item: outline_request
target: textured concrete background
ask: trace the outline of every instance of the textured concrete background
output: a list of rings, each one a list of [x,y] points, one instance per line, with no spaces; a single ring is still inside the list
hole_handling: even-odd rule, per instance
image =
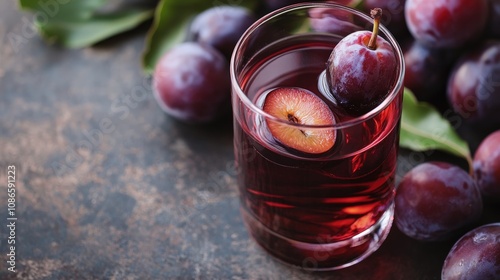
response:
[[[347,269],[330,273],[310,273],[283,265],[268,256],[250,240],[241,222],[233,169],[231,121],[215,125],[194,127],[179,123],[164,115],[153,99],[148,78],[144,77],[140,67],[140,57],[144,42],[144,30],[110,40],[95,47],[78,50],[68,50],[44,44],[30,25],[32,15],[18,12],[15,1],[0,1],[0,173],[0,279],[43,279],[439,279],[441,264],[452,242],[426,244],[410,240],[394,229],[381,249],[362,263]],[[16,263],[17,275],[7,271],[8,250],[7,211],[7,168],[10,164],[16,166]],[[15,44],[10,39],[13,35],[22,36],[23,40]]]

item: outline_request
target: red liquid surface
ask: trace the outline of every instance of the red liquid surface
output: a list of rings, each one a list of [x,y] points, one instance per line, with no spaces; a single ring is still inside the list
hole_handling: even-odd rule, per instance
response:
[[[294,242],[313,244],[329,244],[349,239],[373,226],[392,205],[394,194],[394,179],[398,145],[400,104],[396,100],[375,117],[354,126],[338,130],[336,143],[329,152],[319,155],[309,155],[291,150],[274,139],[261,117],[246,109],[239,109],[235,129],[235,153],[238,166],[242,209],[246,223],[253,237],[265,248],[286,261],[301,265],[315,253]],[[339,123],[353,118],[340,114],[329,97],[322,94],[318,88],[318,80],[336,41],[331,38],[308,40],[294,40],[286,41],[260,53],[242,74],[242,88],[251,100],[260,107],[269,89],[288,86],[305,88],[318,95],[329,104]],[[324,266],[335,265],[350,261],[367,249],[362,243],[359,252],[352,251],[346,255],[344,251],[331,252]]]

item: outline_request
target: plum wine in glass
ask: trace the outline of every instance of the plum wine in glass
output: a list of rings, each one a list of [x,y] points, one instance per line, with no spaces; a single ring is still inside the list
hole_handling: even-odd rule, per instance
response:
[[[371,30],[374,22],[370,16],[340,5],[321,3],[309,3],[289,6],[266,15],[251,26],[242,37],[234,50],[231,63],[232,98],[234,121],[234,144],[242,217],[249,232],[258,244],[271,254],[284,262],[310,270],[329,270],[342,268],[359,262],[377,249],[385,239],[392,225],[395,188],[394,181],[398,148],[404,69],[402,52],[395,40],[384,27],[380,27],[379,37],[386,41],[394,58],[394,73],[386,79],[373,78],[367,83],[376,86],[386,84],[385,95],[370,100],[371,88],[352,102],[333,91],[336,77],[342,74],[359,71],[360,66],[353,63],[352,69],[337,70],[328,68],[333,61],[331,52],[341,40],[354,32]]]

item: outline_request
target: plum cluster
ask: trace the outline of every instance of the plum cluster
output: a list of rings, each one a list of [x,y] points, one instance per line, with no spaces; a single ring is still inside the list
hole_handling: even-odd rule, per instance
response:
[[[494,114],[500,110],[500,0],[399,0],[404,5],[404,23],[397,25],[406,25],[409,32],[408,36],[401,35],[401,43],[403,47],[406,65],[405,86],[411,89],[419,100],[431,102],[442,108],[449,106],[468,125],[490,131],[500,129],[500,119]]]
[[[500,129],[491,133],[484,138],[474,153],[470,174],[459,167],[449,163],[436,161],[422,163],[407,172],[398,185],[395,200],[395,224],[400,231],[411,238],[422,241],[438,241],[453,238],[465,230],[476,227],[459,239],[449,253],[442,269],[442,279],[500,279],[500,223],[479,226],[484,205],[496,206],[500,205]]]
[[[428,162],[418,165],[405,174],[399,184],[396,195],[396,214],[395,223],[401,231],[412,238],[424,241],[430,241],[446,239],[458,230],[477,222],[481,215],[484,204],[498,205],[500,201],[500,129],[486,136],[480,144],[474,154],[471,171],[469,174],[458,166],[443,162]]]
[[[453,165],[435,162],[426,163],[412,169],[401,181],[396,198],[396,223],[401,231],[414,238],[422,240],[433,240],[445,238],[460,228],[477,221],[484,201],[500,202],[500,119],[498,115],[500,108],[500,0],[366,0],[365,5],[380,5],[392,20],[386,22],[389,29],[398,27],[400,31],[394,34],[403,47],[406,68],[404,84],[415,93],[418,99],[440,105],[442,100],[448,101],[445,105],[461,117],[465,125],[481,129],[482,134],[487,135],[475,152],[471,172],[468,173]],[[439,205],[443,200],[448,203]],[[461,201],[457,205],[455,199]]]
[[[441,162],[426,162],[418,165],[405,174],[398,186],[395,199],[395,223],[399,230],[411,238],[423,241],[438,241],[452,238],[464,230],[473,227],[477,227],[459,239],[448,254],[442,270],[442,279],[500,279],[500,223],[489,225],[478,226],[482,213],[484,204],[500,205],[500,129],[486,136],[480,144],[474,154],[472,172],[468,173],[459,167],[449,163]]]
[[[453,164],[442,162],[428,162],[418,165],[406,174],[398,185],[395,202],[395,224],[401,232],[412,238],[423,241],[432,241],[448,239],[472,227],[477,227],[485,204],[499,205],[500,201],[500,119],[498,115],[500,109],[500,1],[496,0],[365,0],[365,6],[379,5],[389,17],[383,21],[396,37],[402,46],[406,66],[404,85],[413,91],[419,100],[431,103],[443,111],[447,109],[460,117],[461,123],[486,136],[474,153],[470,173]],[[479,227],[462,237],[450,252],[443,268],[442,279],[500,279],[499,224]]]

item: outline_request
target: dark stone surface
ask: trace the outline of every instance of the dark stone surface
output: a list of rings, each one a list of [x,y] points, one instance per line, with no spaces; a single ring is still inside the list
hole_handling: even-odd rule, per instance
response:
[[[394,229],[380,250],[361,263],[340,271],[325,273],[310,273],[281,264],[259,249],[247,234],[240,218],[233,166],[231,122],[207,126],[191,126],[176,122],[164,114],[154,101],[149,84],[140,67],[140,58],[144,43],[144,31],[114,39],[95,47],[78,50],[69,50],[47,45],[30,29],[31,15],[18,12],[15,1],[0,1],[0,147],[0,218],[3,224],[7,224],[7,166],[16,165],[17,206],[16,211],[16,274],[6,271],[8,233],[2,225],[0,240],[0,279],[185,279],[439,279],[441,265],[453,242],[422,243],[411,240]],[[418,161],[404,150],[400,159],[399,176]],[[16,46],[9,39],[12,34],[24,37],[22,43]]]

